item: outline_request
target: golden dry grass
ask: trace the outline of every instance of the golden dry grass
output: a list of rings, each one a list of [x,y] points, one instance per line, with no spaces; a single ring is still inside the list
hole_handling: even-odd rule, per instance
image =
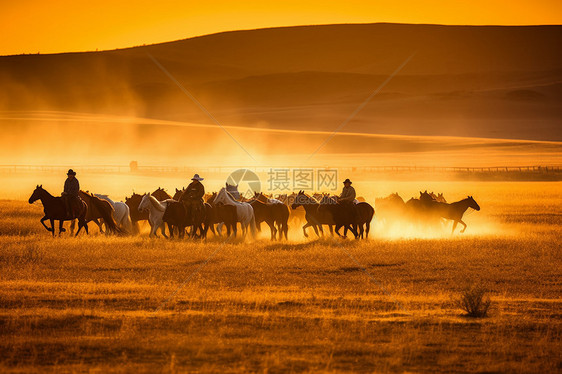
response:
[[[86,371],[185,372],[506,372],[553,372],[561,370],[561,245],[562,190],[559,183],[516,183],[494,184],[477,183],[465,187],[478,191],[483,211],[469,216],[467,236],[440,235],[430,239],[381,237],[362,242],[327,239],[273,244],[261,239],[251,244],[223,244],[216,238],[205,244],[182,241],[152,240],[145,237],[116,238],[97,235],[53,238],[39,225],[40,207],[17,201],[0,201],[0,370],[6,372]],[[488,290],[493,303],[488,318],[477,319],[465,317],[454,301],[467,286],[481,284]]]

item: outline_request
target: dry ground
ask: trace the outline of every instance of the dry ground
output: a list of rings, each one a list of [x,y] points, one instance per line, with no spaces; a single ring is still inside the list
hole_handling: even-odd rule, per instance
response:
[[[227,243],[212,238],[205,244],[144,238],[110,238],[100,235],[52,239],[39,223],[41,207],[20,201],[0,201],[0,370],[4,372],[88,371],[181,372],[549,372],[561,371],[561,296],[562,189],[559,183],[505,183],[492,189],[481,183],[472,187],[479,192],[483,211],[470,215],[468,236],[443,236],[430,239],[378,238],[363,242],[334,240],[298,241],[282,244],[259,240],[253,244]],[[454,302],[462,290],[470,284],[483,284],[489,291],[493,303],[489,318],[466,318]]]

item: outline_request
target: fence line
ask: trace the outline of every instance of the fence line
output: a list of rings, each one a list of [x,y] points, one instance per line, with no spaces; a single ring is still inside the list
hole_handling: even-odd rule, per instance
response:
[[[426,172],[481,173],[508,173],[512,172],[527,173],[561,173],[562,167],[558,165],[529,165],[527,166],[502,166],[480,167],[434,166],[373,166],[351,167],[311,167],[314,169],[330,169],[349,172],[381,172],[385,173],[406,172]],[[198,166],[136,166],[135,168],[125,165],[84,165],[76,167],[81,171],[115,173],[132,173],[136,174],[149,173],[191,173],[196,172],[219,173],[229,173],[239,168],[234,166],[196,167]],[[66,172],[69,166],[55,165],[35,165],[15,164],[13,165],[0,165],[0,172]],[[281,169],[301,169],[299,168],[255,167],[250,169],[258,173],[266,173],[272,170]]]

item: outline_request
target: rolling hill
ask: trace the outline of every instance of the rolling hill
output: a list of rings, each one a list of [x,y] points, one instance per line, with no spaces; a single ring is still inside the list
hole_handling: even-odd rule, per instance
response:
[[[307,26],[228,32],[155,45],[108,51],[43,55],[0,56],[0,110],[5,112],[59,111],[211,124],[209,119],[158,67],[148,56],[153,56],[224,125],[271,129],[332,131],[341,123],[408,58],[413,57],[345,128],[348,133],[475,137],[562,141],[562,26],[459,26],[392,24],[350,24],[342,25]],[[17,127],[21,124],[3,121],[4,128]]]

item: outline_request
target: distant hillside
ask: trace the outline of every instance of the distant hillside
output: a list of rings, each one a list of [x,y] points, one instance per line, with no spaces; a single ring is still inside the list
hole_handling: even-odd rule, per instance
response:
[[[153,55],[224,124],[239,126],[299,129],[334,130],[379,85],[409,56],[415,55],[402,70],[347,127],[346,131],[394,134],[425,135],[449,135],[550,140],[562,141],[562,26],[526,26],[518,27],[385,24],[335,25],[277,28],[223,33],[155,45],[103,52],[8,56],[0,57],[0,110],[49,110],[113,114],[208,123],[208,119],[146,55]]]

